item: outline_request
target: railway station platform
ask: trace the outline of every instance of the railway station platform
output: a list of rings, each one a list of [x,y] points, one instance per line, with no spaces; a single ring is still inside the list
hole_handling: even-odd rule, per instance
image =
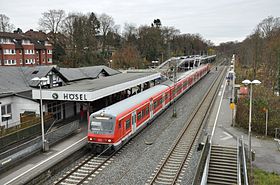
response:
[[[212,145],[218,145],[225,146],[236,147],[237,142],[236,140],[242,136],[244,141],[245,145],[248,145],[248,130],[243,129],[233,126],[232,117],[232,111],[230,108],[230,99],[232,96],[232,82],[228,85],[225,78],[223,84],[220,89],[211,114],[209,119],[207,131],[206,131],[209,135],[213,135],[212,140]],[[266,138],[260,135],[256,135],[253,133],[251,138],[251,142],[252,150],[255,151],[255,159],[253,162],[253,166],[264,170],[270,172],[275,172],[280,174],[280,152],[278,149],[278,143],[272,138]],[[215,127],[215,131],[212,132],[213,127]]]
[[[85,121],[80,123],[81,129],[79,133],[71,135],[60,142],[51,147],[49,151],[43,153],[43,152],[38,153],[32,156],[26,160],[20,163],[19,165],[12,168],[1,174],[0,175],[0,184],[5,185],[25,184],[27,182],[31,179],[40,174],[41,172],[46,170],[55,164],[76,151],[86,145],[87,122]]]

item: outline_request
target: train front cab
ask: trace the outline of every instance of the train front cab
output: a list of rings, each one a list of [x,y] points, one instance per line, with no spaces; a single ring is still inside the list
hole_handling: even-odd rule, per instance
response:
[[[91,115],[88,127],[88,141],[89,145],[92,150],[93,151],[99,153],[108,147],[111,147],[115,141],[114,138],[115,122],[115,118],[109,115]]]

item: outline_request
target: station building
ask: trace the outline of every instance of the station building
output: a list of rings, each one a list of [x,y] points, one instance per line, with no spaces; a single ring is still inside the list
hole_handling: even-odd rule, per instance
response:
[[[33,67],[0,67],[0,105],[1,109],[0,120],[0,127],[5,128],[15,126],[21,124],[21,120],[24,115],[33,115],[40,116],[40,92],[42,93],[43,111],[43,115],[52,115],[56,123],[60,122],[69,118],[76,117],[78,118],[81,111],[85,112],[85,114],[89,114],[102,108],[109,105],[140,92],[156,84],[156,80],[161,78],[161,74],[156,72],[140,73],[125,73],[103,66],[97,66],[78,68],[61,68],[54,66],[37,66]],[[46,77],[47,80],[43,82],[31,80],[37,77]]]

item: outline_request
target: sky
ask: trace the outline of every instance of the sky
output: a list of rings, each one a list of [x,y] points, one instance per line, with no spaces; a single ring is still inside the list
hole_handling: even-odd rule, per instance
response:
[[[39,30],[38,22],[43,13],[51,9],[63,9],[67,14],[73,12],[80,12],[85,14],[89,12],[93,12],[99,15],[103,13],[113,17],[114,21],[123,28],[125,23],[133,24],[137,26],[146,25],[150,25],[154,19],[160,19],[163,26],[171,26],[179,29],[181,34],[188,33],[199,33],[205,40],[210,40],[217,45],[222,42],[235,41],[242,41],[253,32],[258,23],[269,16],[280,17],[280,0],[190,0],[47,0],[43,1],[39,0],[29,0],[25,1],[21,0],[0,0],[0,14],[4,14],[10,18],[10,21],[16,28],[20,27],[24,32],[30,29]]]

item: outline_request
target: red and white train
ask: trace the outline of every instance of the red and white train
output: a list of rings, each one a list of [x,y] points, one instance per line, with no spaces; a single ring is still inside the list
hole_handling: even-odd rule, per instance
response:
[[[210,65],[206,64],[190,71],[183,77],[176,82],[176,88],[173,84],[173,82],[169,81],[150,88],[140,93],[109,106],[90,115],[88,129],[88,140],[89,146],[96,150],[101,151],[106,146],[112,146],[114,150],[119,148],[137,133],[141,130],[158,115],[165,109],[166,109],[171,102],[179,97],[210,71]]]

